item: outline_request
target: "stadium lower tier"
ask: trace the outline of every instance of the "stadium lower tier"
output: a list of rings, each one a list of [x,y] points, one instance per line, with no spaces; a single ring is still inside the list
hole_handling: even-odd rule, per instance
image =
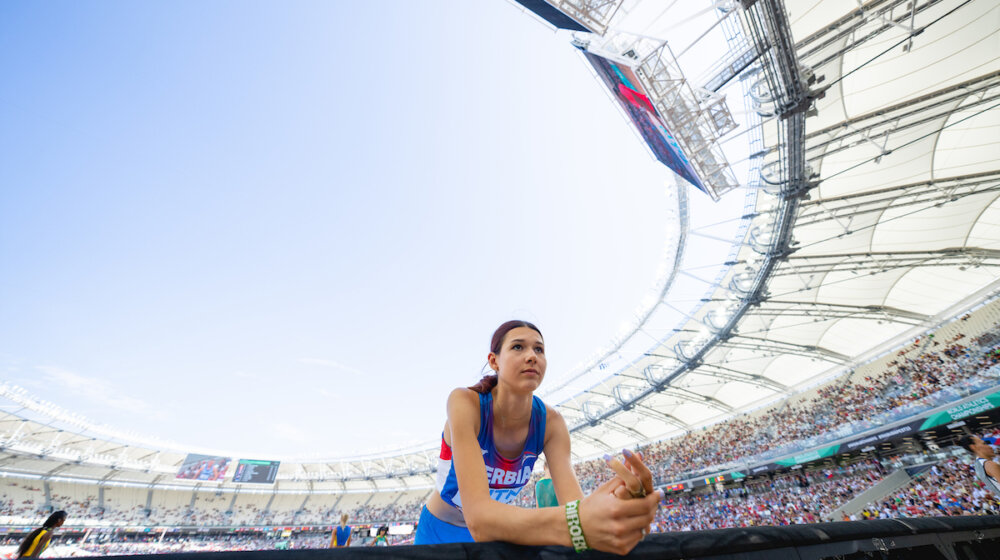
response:
[[[772,525],[790,525],[819,522],[825,520],[853,520],[943,516],[987,515],[1000,514],[1000,498],[987,491],[975,476],[971,465],[959,459],[950,457],[935,463],[924,463],[914,468],[888,469],[876,458],[845,467],[822,467],[791,472],[719,491],[713,491],[669,497],[657,518],[659,531],[679,531]],[[879,495],[876,489],[893,473],[904,475],[899,486],[890,485]],[[858,497],[875,488],[877,493],[869,500],[864,500],[848,512],[842,509]],[[911,477],[907,471],[916,472]]]
[[[38,524],[53,510],[67,510],[70,525],[78,524],[87,527],[205,527],[300,526],[333,525],[342,513],[347,513],[353,522],[372,523],[418,519],[421,506],[428,496],[429,490],[396,493],[366,494],[322,494],[216,493],[209,491],[165,490],[108,485],[104,487],[61,481],[45,481],[8,478],[0,482],[0,527]]]
[[[793,470],[667,496],[654,522],[653,534],[678,534],[726,528],[801,526],[828,520],[876,520],[938,517],[945,518],[1000,515],[1000,497],[989,493],[975,476],[968,453],[954,446],[943,451],[884,457],[863,455],[846,464],[835,464],[828,458]],[[70,519],[68,525],[60,529],[47,557],[153,554],[173,554],[181,552],[236,551],[325,548],[330,540],[332,526],[224,527],[157,527],[127,526],[79,527],[80,519]],[[375,524],[353,521],[355,547],[365,547],[371,542],[372,532],[379,525],[390,525],[390,544],[396,545],[410,544],[415,523],[409,514]],[[0,527],[7,537],[0,545],[0,554],[11,552],[32,526]]]
[[[869,558],[921,560],[980,560],[1000,558],[1000,516],[983,517],[915,518],[906,520],[881,520],[816,524],[782,527],[765,527],[657,534],[650,535],[630,553],[629,558],[643,559],[760,560],[778,558],[796,558],[800,560],[860,560]],[[280,552],[283,560],[319,560],[343,558],[476,559],[484,560],[522,558],[566,559],[579,557],[572,549],[563,547],[530,547],[499,543],[473,543],[440,545],[291,550]],[[223,552],[212,556],[217,560],[264,560],[276,556],[274,551]],[[199,560],[206,556],[187,553],[154,556],[158,560]],[[619,558],[610,554],[590,553],[587,558]]]
[[[684,531],[902,517],[995,514],[1000,505],[972,475],[968,452],[956,449],[940,450],[959,431],[984,434],[1000,427],[1000,328],[993,319],[1000,317],[1000,302],[960,319],[844,377],[767,409],[763,409],[642,448],[647,463],[669,493],[655,526],[657,532]],[[185,487],[175,483],[151,484],[128,480],[128,471],[116,471],[101,481],[62,477],[62,464],[42,473],[12,471],[0,473],[0,532],[14,540],[40,524],[49,513],[60,508],[70,514],[58,541],[89,554],[187,551],[271,548],[277,543],[296,548],[323,545],[341,514],[347,513],[353,526],[364,531],[373,525],[413,525],[432,489],[374,493],[303,492],[283,489],[281,480],[271,490],[245,487]],[[589,492],[609,476],[608,467],[600,460],[575,464],[583,489]],[[714,469],[692,484],[675,484],[692,464]],[[515,504],[525,508],[535,505],[530,483]],[[402,529],[392,540],[403,543],[408,537]],[[366,536],[359,531],[356,543],[364,544]],[[795,450],[791,460],[779,454]],[[764,468],[751,460],[768,460]],[[923,468],[904,473],[918,463]]]

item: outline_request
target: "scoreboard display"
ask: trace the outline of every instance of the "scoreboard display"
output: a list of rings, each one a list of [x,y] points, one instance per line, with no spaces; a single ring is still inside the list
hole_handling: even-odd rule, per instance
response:
[[[179,479],[186,479],[204,481],[222,481],[230,465],[231,459],[226,457],[196,454],[188,454],[175,477]]]
[[[657,159],[691,184],[716,199],[718,195],[711,185],[707,185],[703,182],[687,157],[650,100],[634,68],[583,50],[585,56],[622,107]]]
[[[254,460],[244,459],[240,459],[236,467],[233,477],[233,482],[250,483],[260,483],[269,484],[274,483],[279,467],[281,461]]]

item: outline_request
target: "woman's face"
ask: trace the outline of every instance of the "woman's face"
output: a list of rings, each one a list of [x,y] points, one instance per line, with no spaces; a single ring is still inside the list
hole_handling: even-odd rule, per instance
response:
[[[983,454],[989,456],[994,456],[994,454],[992,446],[981,439],[981,438],[975,436],[972,438],[974,443],[971,447],[973,453],[977,454]]]
[[[517,327],[507,333],[502,342],[499,354],[490,353],[488,357],[490,367],[499,373],[500,380],[519,390],[526,391],[534,391],[540,384],[544,376],[547,364],[544,349],[544,343],[540,334],[536,331],[528,327]]]

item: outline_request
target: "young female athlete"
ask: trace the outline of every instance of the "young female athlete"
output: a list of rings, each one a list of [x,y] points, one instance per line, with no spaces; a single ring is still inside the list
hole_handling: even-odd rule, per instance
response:
[[[348,547],[351,543],[352,537],[352,528],[347,523],[349,517],[347,513],[342,513],[340,520],[340,525],[333,530],[331,535],[330,548]]]
[[[487,363],[497,374],[487,376],[474,387],[456,389],[449,395],[437,477],[437,491],[432,494],[421,513],[414,544],[499,541],[530,545],[563,545],[626,554],[643,538],[654,517],[662,492],[653,492],[651,475],[637,454],[625,452],[627,468],[615,459],[605,458],[617,474],[585,498],[570,462],[570,436],[562,415],[533,395],[544,377],[546,366],[543,338],[538,328],[526,321],[510,321],[500,326],[493,335]],[[534,462],[544,451],[559,503],[565,506],[530,509],[509,505],[529,480]]]
[[[67,517],[67,512],[59,510],[53,513],[46,520],[41,528],[36,529],[27,535],[18,548],[15,554],[15,558],[34,558],[40,556],[49,545],[52,535],[55,529],[63,525]]]

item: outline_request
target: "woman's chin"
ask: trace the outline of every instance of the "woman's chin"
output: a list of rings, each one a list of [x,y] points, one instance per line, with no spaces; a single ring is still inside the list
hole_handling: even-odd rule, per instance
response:
[[[541,378],[534,378],[532,379],[526,379],[522,385],[524,392],[533,392],[538,389],[541,384]]]

